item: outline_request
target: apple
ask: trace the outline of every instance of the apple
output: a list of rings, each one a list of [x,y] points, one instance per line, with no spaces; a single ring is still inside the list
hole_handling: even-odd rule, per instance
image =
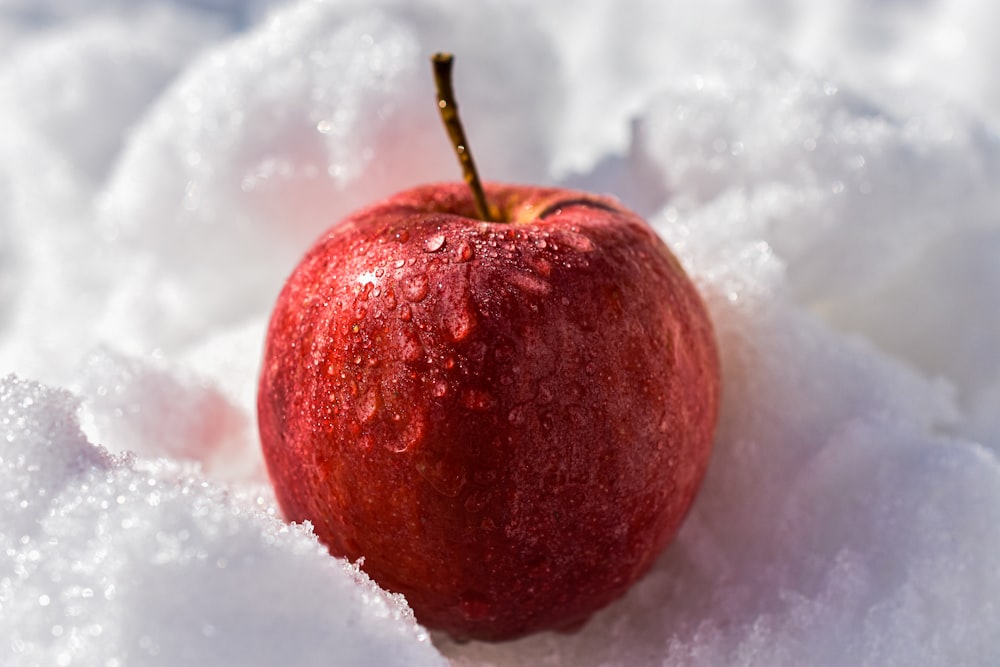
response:
[[[542,630],[573,629],[621,594],[646,571],[678,529],[693,500],[709,460],[720,394],[719,362],[711,324],[697,290],[669,250],[646,222],[611,198],[563,189],[477,182],[481,202],[465,182],[418,186],[348,216],[328,230],[302,259],[279,295],[268,330],[258,393],[259,428],[264,456],[280,507],[289,521],[309,521],[332,554],[362,561],[362,569],[386,589],[403,594],[421,623],[461,639],[505,640]]]

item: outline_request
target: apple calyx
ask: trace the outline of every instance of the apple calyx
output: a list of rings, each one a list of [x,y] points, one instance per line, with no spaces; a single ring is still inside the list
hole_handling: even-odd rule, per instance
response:
[[[464,180],[471,190],[478,218],[487,222],[501,221],[487,201],[483,187],[458,112],[458,107],[452,86],[452,71],[454,60],[453,54],[440,52],[433,55],[431,59],[437,93],[438,108],[443,122],[448,133],[462,169]]]

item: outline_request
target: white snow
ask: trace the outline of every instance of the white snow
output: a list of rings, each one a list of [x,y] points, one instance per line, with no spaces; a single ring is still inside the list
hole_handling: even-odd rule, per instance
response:
[[[0,665],[178,665],[729,666],[996,665],[1000,660],[1000,81],[995,75],[1000,7],[984,0],[600,2],[129,0],[0,0]],[[280,521],[261,463],[254,420],[255,383],[264,327],[281,282],[314,236],[349,210],[414,184],[459,177],[434,108],[428,56],[439,49],[456,52],[456,86],[479,166],[491,179],[569,185],[615,194],[647,217],[689,268],[710,306],[722,348],[725,396],[716,450],[702,494],[677,540],[647,577],[575,635],[547,633],[504,644],[456,643],[419,628],[402,598],[382,592],[352,565],[329,557],[308,528]]]

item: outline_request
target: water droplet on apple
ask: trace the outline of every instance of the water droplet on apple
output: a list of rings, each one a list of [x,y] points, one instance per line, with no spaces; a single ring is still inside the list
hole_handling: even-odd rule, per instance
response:
[[[582,407],[575,405],[568,407],[567,413],[568,419],[571,425],[577,428],[585,428],[588,423],[587,412]]]
[[[409,239],[410,234],[408,230],[404,228],[395,231],[393,236],[394,240],[401,244],[406,243]]]
[[[403,431],[402,436],[403,449],[399,451],[404,451],[419,444],[423,439],[425,432],[426,425],[423,419],[420,415],[414,415],[413,419],[407,424]]]
[[[465,501],[464,506],[466,510],[471,513],[477,513],[482,511],[485,507],[489,500],[489,493],[482,491],[475,491],[468,496]]]
[[[458,607],[462,615],[470,621],[480,621],[489,617],[492,611],[492,607],[487,598],[479,593],[471,592],[466,592],[461,596]]]
[[[460,341],[466,338],[475,326],[476,319],[471,309],[461,307],[445,314],[443,319],[446,327],[453,341]]]
[[[493,398],[487,392],[476,389],[467,389],[462,396],[462,402],[463,406],[471,410],[482,411],[489,409],[493,404]]]
[[[547,241],[543,238],[535,238],[534,243],[535,247],[539,249],[545,249],[547,246]]]
[[[439,251],[445,244],[445,236],[441,233],[436,233],[426,239],[423,247],[425,252],[429,252],[431,253]]]
[[[405,260],[401,259],[394,261],[394,267],[398,269],[402,268],[405,264]]]
[[[432,390],[433,395],[440,398],[447,394],[447,384],[444,380],[440,380],[434,383]]]
[[[553,419],[551,413],[545,412],[540,415],[539,419],[539,423],[543,432],[550,433],[553,429],[555,424]]]
[[[550,277],[552,270],[552,263],[541,257],[535,257],[530,260],[533,269],[542,277]]]
[[[532,294],[539,295],[544,295],[551,291],[549,283],[541,278],[524,272],[511,273],[508,279],[512,284],[521,289]]]
[[[669,412],[664,412],[659,422],[658,426],[658,430],[662,433],[667,433],[670,429],[670,416]]]
[[[424,351],[423,347],[416,333],[408,329],[399,332],[397,339],[397,344],[399,348],[401,357],[404,361],[413,362],[417,361],[422,358]]]
[[[429,282],[426,274],[420,273],[413,273],[402,280],[401,287],[401,291],[405,299],[414,302],[418,302],[425,298],[429,291]]]
[[[508,415],[508,421],[515,426],[519,426],[524,424],[526,417],[524,408],[517,406],[510,411]]]
[[[425,432],[425,423],[423,417],[419,414],[412,414],[408,420],[403,414],[396,413],[391,416],[395,424],[395,432],[383,442],[386,449],[395,453],[405,452],[419,443],[423,439]]]
[[[473,481],[480,486],[487,486],[491,485],[496,481],[497,475],[496,470],[486,469],[479,469],[474,472],[473,477]]]
[[[474,254],[472,245],[467,241],[463,239],[458,246],[456,258],[458,262],[465,262],[471,260]]]
[[[358,406],[358,418],[363,423],[367,423],[374,417],[382,403],[382,398],[378,389],[374,387],[367,391],[361,400]]]
[[[464,466],[459,462],[444,457],[435,461],[425,460],[417,462],[416,467],[418,472],[431,486],[436,492],[447,497],[453,498],[459,495],[466,482],[466,472]]]
[[[411,320],[412,314],[411,310],[408,304],[400,304],[398,311],[398,315],[399,319],[405,322],[409,322]]]
[[[475,361],[480,361],[484,358],[487,348],[486,344],[481,341],[474,341],[469,344],[469,358]]]

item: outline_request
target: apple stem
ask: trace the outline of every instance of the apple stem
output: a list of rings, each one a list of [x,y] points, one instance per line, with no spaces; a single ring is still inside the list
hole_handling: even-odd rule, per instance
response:
[[[477,215],[483,221],[496,221],[488,204],[459,115],[452,84],[452,71],[454,56],[449,53],[436,53],[431,58],[437,92],[437,97],[440,114],[462,168],[464,179],[472,193]]]

